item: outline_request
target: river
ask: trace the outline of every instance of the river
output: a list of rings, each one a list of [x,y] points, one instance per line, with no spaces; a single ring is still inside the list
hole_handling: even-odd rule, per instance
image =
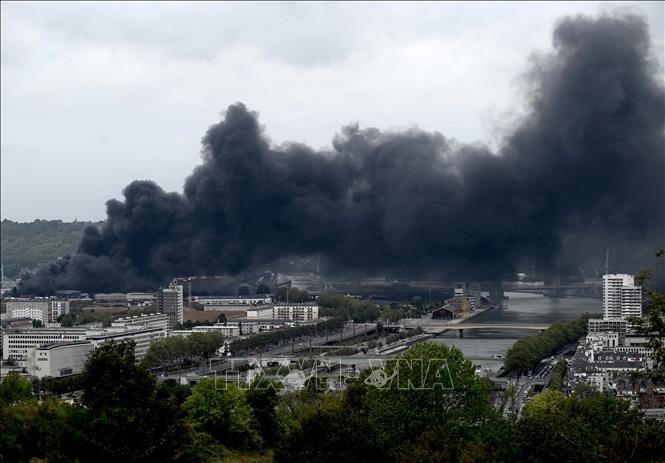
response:
[[[482,323],[552,323],[558,321],[568,321],[576,318],[584,312],[593,312],[600,313],[602,309],[601,301],[597,299],[576,297],[552,298],[534,294],[516,293],[505,293],[509,298],[504,301],[505,309],[494,309],[473,318],[473,322]],[[449,332],[432,339],[435,342],[459,348],[468,359],[485,368],[489,368],[496,371],[502,364],[502,360],[493,360],[492,356],[496,354],[505,356],[506,352],[519,338],[536,334],[530,330],[464,330],[464,338],[458,338],[456,332]]]

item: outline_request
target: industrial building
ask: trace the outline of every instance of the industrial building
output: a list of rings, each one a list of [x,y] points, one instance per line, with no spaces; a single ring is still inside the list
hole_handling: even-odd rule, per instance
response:
[[[458,318],[461,308],[457,306],[449,305],[444,305],[432,311],[432,319],[451,319]]]

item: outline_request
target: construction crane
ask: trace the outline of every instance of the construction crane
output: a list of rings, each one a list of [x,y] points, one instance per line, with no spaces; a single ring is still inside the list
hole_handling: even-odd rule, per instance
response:
[[[467,319],[469,315],[470,311],[470,308],[469,299],[468,295],[465,294],[460,297],[464,298],[462,300],[462,309],[460,313],[460,316],[465,319]]]
[[[188,304],[189,309],[193,309],[192,281],[219,280],[230,279],[234,280],[230,283],[224,285],[219,289],[224,289],[233,286],[248,283],[257,286],[255,282],[260,279],[264,279],[268,276],[275,284],[276,278],[275,274],[268,272],[264,272],[264,273],[241,279],[238,278],[231,275],[199,275],[183,277],[178,277],[173,279],[173,284],[176,284],[180,282],[187,284]]]

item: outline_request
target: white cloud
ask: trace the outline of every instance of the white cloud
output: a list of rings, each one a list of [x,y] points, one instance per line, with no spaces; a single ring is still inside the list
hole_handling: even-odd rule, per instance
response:
[[[220,110],[239,100],[259,112],[273,142],[301,141],[317,147],[327,145],[338,128],[352,122],[384,128],[419,126],[467,142],[491,142],[507,111],[514,107],[518,90],[516,80],[525,67],[531,50],[549,50],[554,21],[565,14],[594,13],[613,6],[590,3],[480,3],[260,3],[1,3],[2,50],[1,91],[2,217],[25,220],[37,218],[87,219],[104,217],[103,201],[119,195],[121,188],[134,178],[151,178],[169,190],[178,190],[197,161],[200,139],[207,127],[218,119]],[[648,16],[655,40],[655,53],[663,55],[663,3],[631,5]]]

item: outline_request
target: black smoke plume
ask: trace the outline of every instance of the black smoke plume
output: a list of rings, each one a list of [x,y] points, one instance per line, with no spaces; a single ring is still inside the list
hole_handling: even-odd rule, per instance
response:
[[[151,181],[136,181],[124,188],[124,201],[107,201],[107,219],[101,229],[90,227],[84,233],[77,253],[49,264],[24,277],[22,292],[43,293],[58,288],[78,288],[89,292],[154,288],[175,276],[242,271],[254,263],[269,262],[283,255],[320,253],[326,257],[330,271],[351,269],[367,272],[434,272],[458,277],[493,278],[535,257],[542,266],[553,263],[563,244],[577,255],[596,254],[602,261],[605,243],[641,244],[650,249],[662,246],[664,229],[665,101],[661,69],[651,57],[648,29],[642,17],[627,16],[569,17],[555,25],[552,53],[534,57],[526,75],[527,113],[505,137],[497,154],[482,146],[460,146],[440,134],[415,129],[393,133],[350,125],[334,138],[331,151],[317,151],[300,144],[271,145],[253,112],[240,103],[228,107],[222,121],[210,127],[203,139],[202,162],[186,180],[183,193],[167,193]]]

